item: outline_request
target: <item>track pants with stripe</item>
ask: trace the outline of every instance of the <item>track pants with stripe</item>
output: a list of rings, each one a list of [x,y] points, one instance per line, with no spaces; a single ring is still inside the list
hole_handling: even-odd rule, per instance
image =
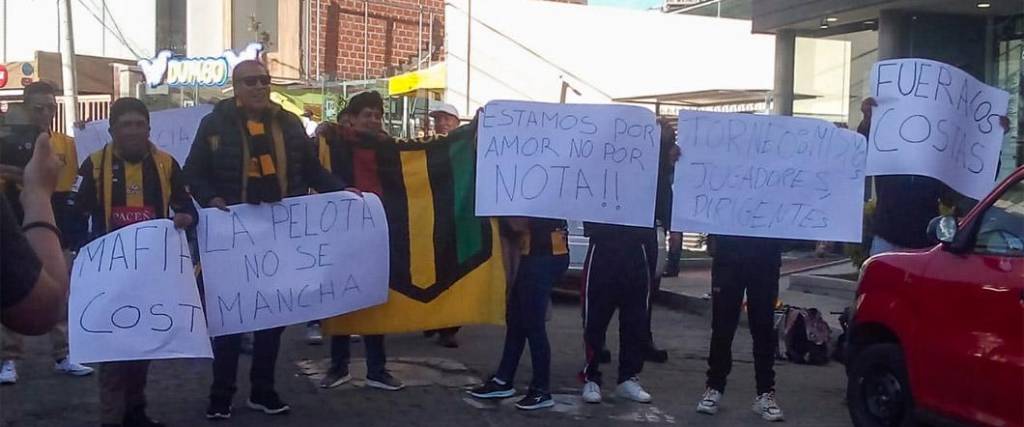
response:
[[[619,352],[618,383],[622,383],[641,372],[644,362],[644,352],[649,340],[649,314],[650,295],[657,259],[656,241],[653,237],[647,240],[611,241],[591,241],[585,267],[583,286],[581,294],[583,310],[586,365],[582,374],[586,380],[601,384],[601,374],[599,364],[599,354],[605,346],[606,330],[615,311],[619,311]]]

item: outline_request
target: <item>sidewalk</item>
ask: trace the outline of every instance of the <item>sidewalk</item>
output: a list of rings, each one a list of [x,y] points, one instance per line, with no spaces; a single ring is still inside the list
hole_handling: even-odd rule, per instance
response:
[[[841,258],[817,258],[810,254],[799,253],[793,254],[787,253],[783,260],[781,277],[779,283],[779,296],[783,304],[809,308],[817,308],[822,312],[826,320],[833,329],[839,329],[838,315],[830,314],[844,310],[853,301],[843,298],[812,294],[790,289],[790,277],[795,274],[807,274],[821,272],[832,274],[843,273],[853,269],[848,260]],[[660,291],[655,297],[657,302],[675,309],[679,309],[710,318],[711,310],[710,294],[711,290],[711,267],[707,267],[684,269],[678,277],[662,279]],[[741,324],[746,325],[746,317],[742,316]]]

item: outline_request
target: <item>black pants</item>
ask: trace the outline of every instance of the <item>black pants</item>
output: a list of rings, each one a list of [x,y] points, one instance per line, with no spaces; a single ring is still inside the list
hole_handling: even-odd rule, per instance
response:
[[[619,329],[620,341],[618,375],[619,384],[642,372],[644,361],[644,352],[650,341],[649,312],[650,294],[657,259],[656,238],[649,241],[616,242],[592,241],[586,262],[582,297],[583,301],[584,335],[586,354],[586,366],[583,373],[586,380],[601,384],[601,374],[599,366],[599,354],[605,347],[605,336],[608,325],[615,311],[619,310]]]
[[[708,361],[707,386],[724,392],[727,378],[732,366],[732,343],[737,328],[745,292],[747,299],[748,322],[753,341],[753,353],[757,394],[773,391],[775,383],[774,362],[775,346],[778,339],[774,329],[774,307],[778,294],[780,268],[778,262],[752,263],[729,263],[714,261],[712,269],[712,336]]]
[[[275,373],[276,362],[279,350],[281,335],[285,328],[279,327],[254,332],[252,363],[250,372],[251,396],[257,398],[274,393]],[[230,402],[237,389],[236,384],[242,334],[218,336],[213,339],[213,351],[214,355],[213,370],[214,377],[210,397],[211,401]]]
[[[384,340],[384,335],[365,335],[362,337],[365,347],[367,371],[367,377],[373,379],[380,379],[386,372],[386,358]],[[331,337],[331,369],[337,371],[343,371],[347,372],[349,367],[351,350],[351,335],[336,335]]]

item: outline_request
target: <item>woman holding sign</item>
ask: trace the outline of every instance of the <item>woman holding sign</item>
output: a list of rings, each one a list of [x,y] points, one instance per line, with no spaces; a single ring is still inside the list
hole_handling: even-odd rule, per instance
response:
[[[181,168],[169,154],[160,150],[149,141],[150,121],[148,109],[140,100],[133,98],[120,98],[111,105],[109,123],[112,142],[85,160],[79,173],[82,183],[76,199],[77,208],[91,215],[92,223],[91,235],[95,237],[134,223],[159,218],[172,218],[176,228],[190,227],[197,216],[190,197],[186,189]],[[146,415],[145,389],[150,360],[104,362],[100,369],[100,385],[101,421],[104,426],[163,426]]]

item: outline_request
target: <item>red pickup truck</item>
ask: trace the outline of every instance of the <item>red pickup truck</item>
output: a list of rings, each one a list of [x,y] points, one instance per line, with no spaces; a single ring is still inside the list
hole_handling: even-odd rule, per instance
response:
[[[929,226],[928,233],[938,244],[929,250],[884,253],[868,259],[862,271],[849,337],[848,380],[847,395],[850,414],[856,426],[909,426],[918,420],[992,426],[1024,426],[1024,166],[1019,168],[959,222],[953,217],[937,217]]]

